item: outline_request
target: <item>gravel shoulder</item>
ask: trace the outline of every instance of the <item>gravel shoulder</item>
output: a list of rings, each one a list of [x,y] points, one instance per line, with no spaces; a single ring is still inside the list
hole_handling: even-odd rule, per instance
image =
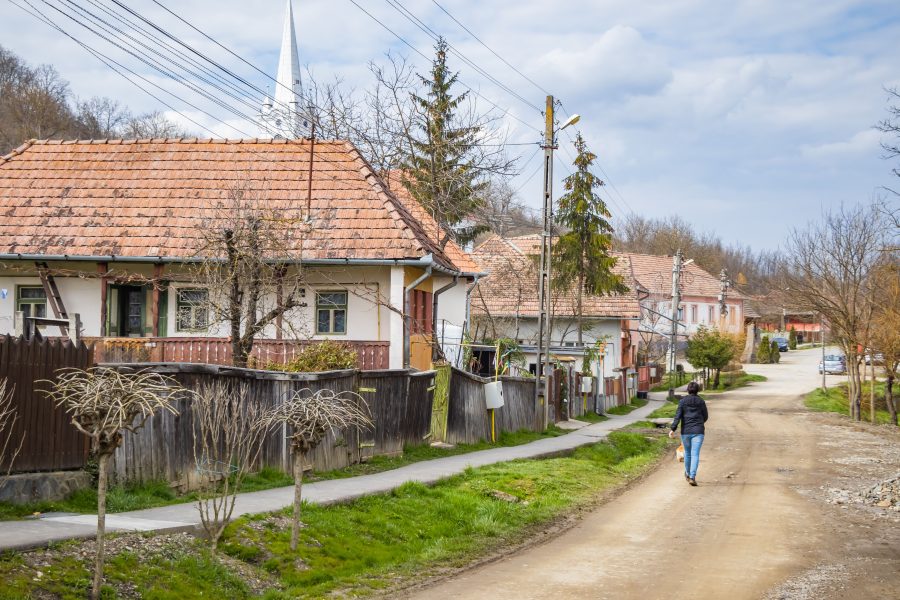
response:
[[[420,598],[611,598],[716,598],[819,599],[900,597],[900,486],[891,481],[900,475],[900,433],[888,427],[857,424],[836,415],[810,413],[802,406],[802,395],[820,383],[815,371],[817,351],[788,352],[780,365],[748,365],[747,370],[767,376],[769,380],[709,400],[711,416],[701,459],[698,488],[687,487],[679,464],[665,465],[554,539],[498,561],[472,569],[432,587],[406,596]]]

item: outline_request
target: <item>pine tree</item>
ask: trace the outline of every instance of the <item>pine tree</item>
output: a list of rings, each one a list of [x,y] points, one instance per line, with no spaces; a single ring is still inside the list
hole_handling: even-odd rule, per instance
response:
[[[790,326],[789,331],[789,341],[788,339],[789,349],[793,350],[797,348],[797,344],[798,342],[796,330],[793,326]]]
[[[474,229],[460,230],[458,226],[483,206],[483,200],[479,194],[486,184],[479,177],[480,172],[475,163],[473,149],[481,131],[478,125],[462,125],[461,109],[468,96],[468,91],[454,97],[451,89],[457,81],[458,73],[451,73],[447,65],[447,42],[440,37],[435,48],[436,54],[429,77],[418,76],[428,92],[424,96],[412,95],[418,114],[417,132],[410,141],[410,146],[402,166],[402,183],[413,196],[430,212],[441,226],[460,243],[467,243],[480,232]],[[449,238],[440,240],[442,248]]]
[[[590,171],[596,156],[588,148],[580,132],[575,141],[577,156],[575,160],[576,171],[564,180],[564,188],[567,193],[560,198],[557,222],[567,231],[555,241],[553,257],[554,267],[554,284],[564,289],[576,285],[576,316],[578,320],[577,342],[581,346],[584,326],[583,321],[583,298],[585,293],[596,295],[623,293],[628,290],[620,277],[612,272],[617,260],[610,253],[613,229],[609,220],[611,215],[604,201],[595,191],[604,183]]]

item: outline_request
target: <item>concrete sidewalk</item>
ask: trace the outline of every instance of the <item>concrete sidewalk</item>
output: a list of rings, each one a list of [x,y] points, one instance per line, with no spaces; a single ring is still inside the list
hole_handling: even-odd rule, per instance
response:
[[[549,456],[594,443],[606,437],[609,432],[643,419],[651,412],[662,405],[666,393],[653,393],[648,404],[624,416],[610,416],[608,421],[585,426],[565,435],[510,447],[501,447],[415,463],[396,469],[375,474],[304,484],[303,498],[311,503],[326,504],[345,501],[367,495],[387,492],[409,481],[429,484],[462,472],[468,467],[476,467],[519,459]],[[44,546],[54,541],[94,537],[96,530],[96,514],[44,514],[38,519],[0,522],[0,550],[26,549]],[[195,529],[200,523],[197,507],[193,502],[107,515],[106,524],[108,532],[137,531],[173,532]],[[293,486],[239,494],[233,516],[278,510],[293,504]]]

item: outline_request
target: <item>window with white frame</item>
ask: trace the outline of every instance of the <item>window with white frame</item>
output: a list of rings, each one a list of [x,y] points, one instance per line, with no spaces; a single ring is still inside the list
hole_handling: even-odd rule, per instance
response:
[[[715,314],[716,307],[713,305],[708,305],[708,323],[713,325],[716,321]]]
[[[346,291],[325,291],[316,293],[316,334],[346,334],[348,294]]]
[[[698,321],[698,307],[696,304],[692,304],[694,305],[691,305],[691,323],[697,323]]]
[[[208,314],[208,289],[179,289],[177,293],[176,326],[177,331],[206,331],[209,325]]]

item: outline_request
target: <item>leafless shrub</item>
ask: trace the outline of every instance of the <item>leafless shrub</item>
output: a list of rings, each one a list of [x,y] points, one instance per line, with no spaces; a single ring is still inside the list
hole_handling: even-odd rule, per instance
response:
[[[360,395],[352,392],[344,392],[336,393],[330,390],[319,390],[315,392],[307,388],[295,392],[281,404],[268,411],[264,418],[267,429],[282,426],[287,428],[291,447],[292,468],[295,486],[291,540],[291,551],[296,551],[298,543],[303,476],[303,465],[305,458],[325,437],[331,431],[354,427],[367,428],[374,426],[369,414],[368,406]]]
[[[63,371],[55,381],[49,381],[50,389],[47,394],[55,404],[71,415],[71,424],[91,439],[93,452],[99,461],[98,493],[97,551],[91,597],[98,598],[103,576],[106,502],[109,462],[115,451],[122,444],[124,431],[136,432],[158,411],[163,410],[178,414],[171,402],[172,395],[182,389],[173,379],[154,373],[145,372],[125,373],[109,368],[98,367],[86,370],[75,369]]]
[[[250,398],[250,387],[245,383],[230,385],[226,382],[218,381],[211,384],[203,384],[192,398],[194,454],[199,476],[199,486],[200,496],[197,503],[202,525],[210,540],[211,546],[215,552],[219,540],[233,512],[237,493],[244,478],[258,462],[267,429],[262,420],[264,409]]]
[[[16,458],[24,442],[24,432],[16,445],[13,436],[13,429],[19,417],[12,402],[13,398],[12,390],[7,390],[7,379],[0,379],[0,470],[6,465],[5,476],[9,476]]]

